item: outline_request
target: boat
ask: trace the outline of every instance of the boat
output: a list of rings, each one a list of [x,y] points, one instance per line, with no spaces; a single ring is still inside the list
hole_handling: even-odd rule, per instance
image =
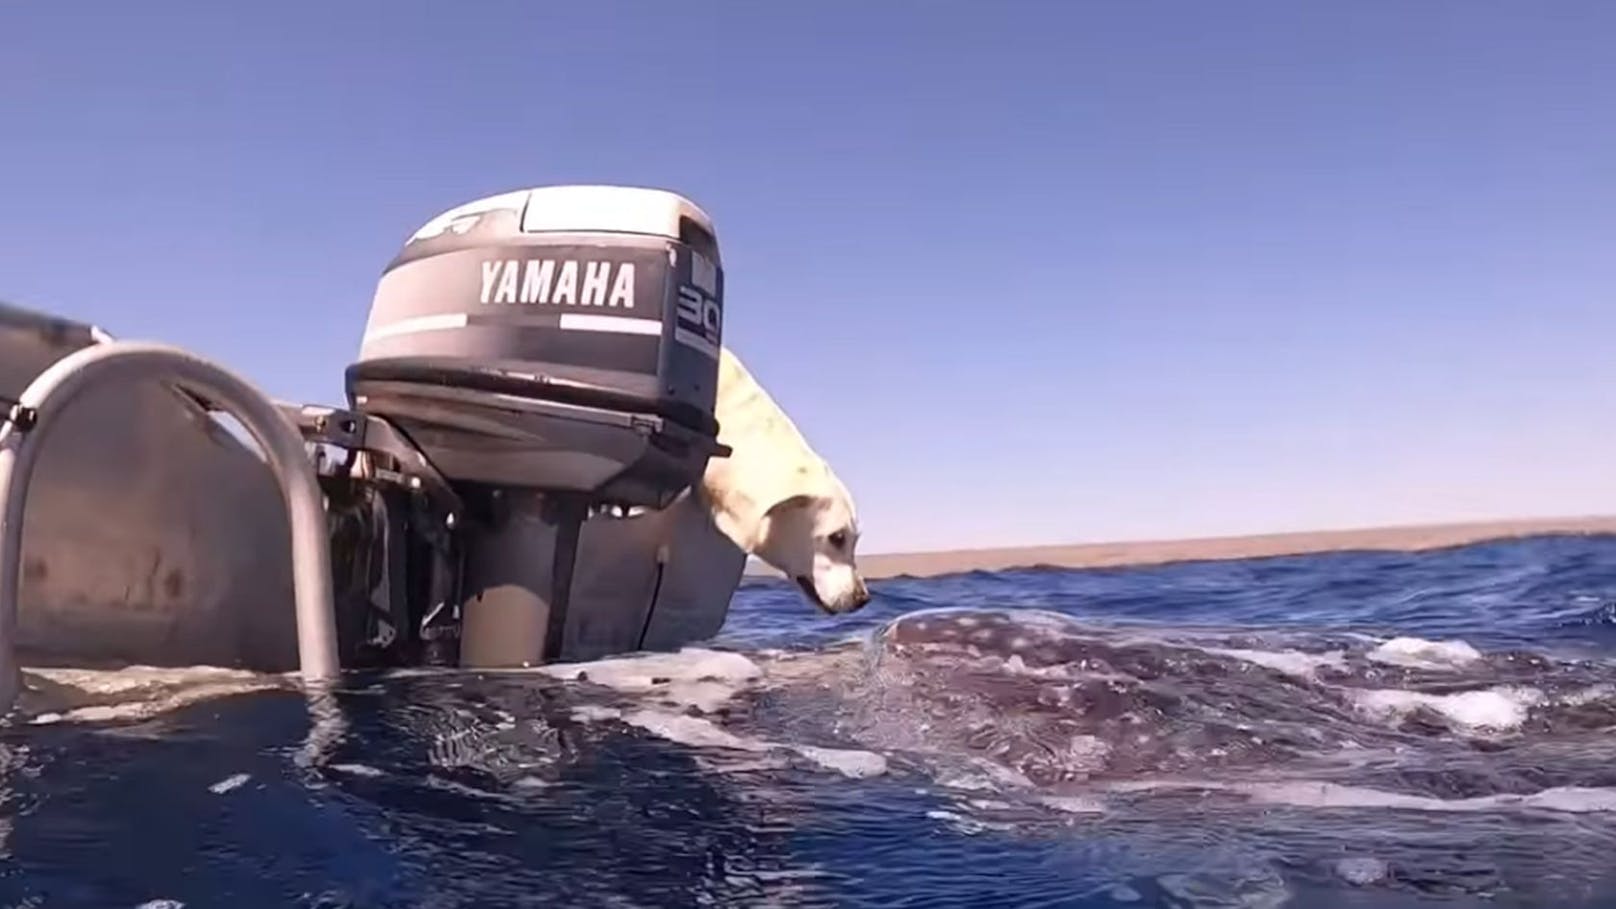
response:
[[[16,701],[21,667],[217,666],[299,674],[305,684],[322,685],[352,669],[431,666],[494,670],[682,647],[718,633],[745,568],[747,556],[713,525],[698,482],[710,459],[727,455],[713,414],[724,316],[722,265],[713,221],[689,199],[670,191],[624,186],[532,186],[447,209],[415,231],[380,275],[358,356],[346,371],[343,404],[274,401],[226,366],[160,342],[119,340],[102,328],[15,306],[0,306],[0,705]]]

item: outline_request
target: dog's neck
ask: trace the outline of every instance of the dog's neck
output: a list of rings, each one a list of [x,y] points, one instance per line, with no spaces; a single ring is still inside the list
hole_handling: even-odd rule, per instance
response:
[[[816,479],[804,475],[819,462],[798,429],[727,348],[722,348],[715,413],[720,426],[719,441],[733,449],[727,458],[711,458],[702,480],[703,490],[712,508],[716,526],[749,555],[758,555],[767,535],[768,511],[781,502],[814,487]],[[805,457],[783,458],[776,456],[782,441],[803,451]]]

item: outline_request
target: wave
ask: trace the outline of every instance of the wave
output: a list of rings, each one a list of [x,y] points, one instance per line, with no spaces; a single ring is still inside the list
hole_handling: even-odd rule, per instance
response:
[[[1026,792],[1053,798],[1101,799],[1107,793],[1149,791],[1153,781],[1206,776],[1201,788],[1251,794],[1319,784],[1359,793],[1361,784],[1398,776],[1403,786],[1375,803],[1378,807],[1416,806],[1444,796],[1443,767],[1494,780],[1499,791],[1468,794],[1465,805],[1556,809],[1564,799],[1520,800],[1518,780],[1532,756],[1573,747],[1599,757],[1616,757],[1604,734],[1616,729],[1616,668],[1602,662],[1557,660],[1523,651],[1484,652],[1464,641],[1338,634],[1108,628],[1047,611],[950,608],[913,610],[857,639],[807,650],[734,651],[697,648],[498,673],[537,686],[560,683],[570,722],[624,726],[718,757],[781,758],[853,777],[880,776],[896,765],[928,775],[941,787]],[[206,699],[288,686],[287,678],[208,668],[177,670],[138,667],[112,672],[48,670],[34,684],[32,724],[144,719]],[[1548,765],[1534,773],[1542,792],[1596,791],[1577,772]],[[464,728],[444,732],[444,743],[470,735],[489,718],[467,713]],[[520,718],[500,710],[491,731],[509,730]],[[1592,799],[1600,811],[1616,803]]]
[[[1361,554],[1089,572],[1036,571],[877,585],[878,601],[846,621],[822,621],[784,584],[749,583],[722,638],[699,648],[505,672],[422,671],[353,675],[326,698],[304,700],[290,679],[217,669],[30,672],[28,696],[5,765],[19,830],[85,829],[83,855],[104,851],[115,827],[98,813],[140,778],[163,802],[198,798],[255,855],[299,850],[301,831],[316,830],[350,856],[354,882],[392,873],[402,904],[546,898],[592,905],[678,879],[718,904],[822,905],[997,896],[1004,875],[1035,904],[1124,905],[1335,905],[1342,886],[1434,898],[1550,895],[1562,905],[1598,904],[1616,832],[1616,672],[1600,639],[1616,584],[1616,547],[1552,542],[1420,556]],[[36,856],[17,880],[54,880],[56,866],[13,844],[11,855]],[[168,740],[216,755],[200,768],[179,763]],[[177,895],[184,881],[145,891]]]

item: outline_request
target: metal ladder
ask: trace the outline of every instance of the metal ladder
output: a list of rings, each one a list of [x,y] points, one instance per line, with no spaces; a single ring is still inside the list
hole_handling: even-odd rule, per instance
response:
[[[92,387],[137,382],[160,382],[179,388],[207,408],[233,416],[261,448],[276,479],[289,516],[300,674],[304,684],[317,687],[336,678],[340,672],[327,527],[322,493],[300,433],[273,402],[248,381],[197,354],[166,344],[108,339],[63,356],[33,379],[0,423],[0,714],[11,709],[20,693],[21,679],[15,644],[20,589],[23,522],[30,480],[39,454],[59,414]]]

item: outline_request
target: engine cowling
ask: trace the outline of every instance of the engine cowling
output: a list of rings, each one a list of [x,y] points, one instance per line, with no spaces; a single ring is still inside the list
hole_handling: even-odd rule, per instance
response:
[[[708,216],[685,197],[663,190],[610,186],[551,186],[490,196],[444,212],[415,232],[378,281],[358,360],[346,370],[350,406],[394,423],[452,484],[577,493],[605,502],[661,508],[700,477],[710,456],[720,452],[713,413],[723,324],[723,273],[715,232]]]

